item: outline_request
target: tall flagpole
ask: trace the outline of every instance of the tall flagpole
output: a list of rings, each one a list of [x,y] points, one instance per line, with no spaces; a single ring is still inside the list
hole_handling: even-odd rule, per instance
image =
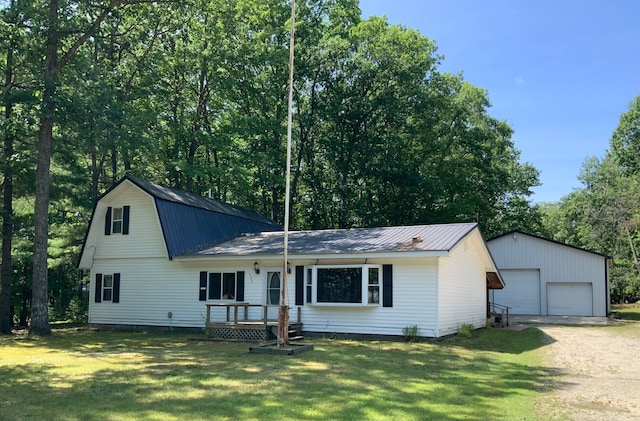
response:
[[[290,34],[289,57],[289,81],[288,104],[287,143],[286,172],[285,206],[284,227],[283,269],[282,271],[281,302],[279,309],[278,326],[278,346],[283,347],[287,346],[289,341],[288,333],[289,327],[289,322],[288,307],[286,302],[288,258],[289,213],[290,205],[290,172],[292,127],[293,89],[294,59],[294,43],[295,21],[295,0],[291,0],[291,23]]]

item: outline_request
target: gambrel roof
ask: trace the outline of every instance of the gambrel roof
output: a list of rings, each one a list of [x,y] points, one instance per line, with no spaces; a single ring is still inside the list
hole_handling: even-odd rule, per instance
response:
[[[124,179],[129,180],[150,195],[154,197],[168,252],[170,258],[211,243],[231,239],[243,234],[267,231],[280,230],[282,226],[254,211],[225,203],[203,196],[159,185],[150,181],[140,179],[127,175]]]
[[[268,231],[280,230],[281,226],[255,211],[221,202],[207,197],[163,186],[150,181],[127,175],[101,196],[95,205],[84,241],[82,254],[80,258],[79,267],[86,266],[82,264],[90,229],[100,229],[98,225],[93,228],[99,203],[103,201],[109,202],[110,196],[117,193],[123,184],[132,185],[136,187],[153,199],[169,259],[193,249],[199,248],[211,243],[228,240],[244,234]]]
[[[253,221],[278,226],[272,220],[252,210],[222,202],[200,195],[160,185],[150,181],[141,179],[127,174],[121,181],[108,191],[112,190],[125,180],[129,180],[153,197],[157,199],[178,204],[236,217]]]

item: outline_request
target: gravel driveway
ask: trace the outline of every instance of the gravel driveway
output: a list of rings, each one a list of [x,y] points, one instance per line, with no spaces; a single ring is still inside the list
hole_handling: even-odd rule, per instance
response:
[[[538,326],[548,337],[549,345],[545,347],[546,365],[555,381],[551,399],[541,403],[540,412],[543,416],[556,420],[614,421],[640,420],[640,323],[615,321],[608,326],[562,326],[548,325]]]

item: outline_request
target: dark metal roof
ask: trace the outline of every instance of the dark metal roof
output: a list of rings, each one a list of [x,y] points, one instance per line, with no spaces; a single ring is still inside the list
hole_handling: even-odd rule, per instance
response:
[[[278,230],[283,229],[280,225],[268,218],[254,211],[225,203],[199,195],[163,186],[150,181],[127,175],[101,197],[105,196],[126,180],[130,182],[154,198],[169,258],[209,244],[227,240],[244,234]]]
[[[183,204],[156,198],[156,206],[161,224],[169,256],[172,257],[193,249],[201,247],[214,242],[224,241],[248,233],[278,230],[282,227],[271,222],[264,222],[211,211],[197,207],[187,206]]]
[[[163,200],[223,214],[251,220],[271,225],[279,226],[274,221],[252,210],[232,205],[212,199],[204,196],[163,186],[150,181],[137,178],[130,175],[126,175],[123,180],[125,179],[130,181],[155,198]]]
[[[476,223],[449,224],[429,225],[331,230],[303,231],[289,232],[288,253],[294,255],[368,253],[402,252],[449,251],[461,240],[477,227]],[[184,253],[183,256],[243,255],[258,255],[283,254],[284,232],[277,231],[239,237],[223,242],[214,244]]]

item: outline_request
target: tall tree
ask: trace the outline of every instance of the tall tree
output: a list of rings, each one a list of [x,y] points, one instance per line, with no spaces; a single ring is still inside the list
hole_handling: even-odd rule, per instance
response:
[[[636,174],[640,173],[640,95],[637,95],[629,105],[629,109],[621,115],[618,125],[613,133],[611,140],[611,154],[627,174]]]
[[[44,81],[42,94],[38,141],[37,163],[35,184],[36,186],[34,212],[34,247],[31,321],[29,333],[37,335],[50,335],[48,308],[48,267],[47,263],[48,237],[48,216],[50,197],[50,171],[57,82],[61,71],[66,66],[76,53],[96,31],[102,23],[117,7],[128,3],[122,0],[108,0],[105,4],[88,5],[88,9],[84,10],[84,4],[65,3],[62,8],[59,0],[49,0],[47,7]],[[80,30],[81,35],[69,42],[67,49],[61,52],[65,34],[78,32],[61,27],[62,23],[75,22],[76,19],[63,19],[63,15],[76,12],[79,17],[89,16],[89,20],[84,22],[85,26]]]
[[[15,82],[15,55],[17,47],[17,34],[15,30],[3,32],[1,38],[8,40],[2,46],[4,54],[4,83],[1,96],[4,109],[4,113],[3,172],[2,246],[2,269],[0,273],[0,334],[10,334],[12,323],[11,302],[12,266],[13,211],[13,172],[10,163],[13,155],[14,131],[9,123],[13,116],[14,100],[10,98]],[[15,24],[16,5],[13,1],[7,10],[1,11],[3,19],[8,25]]]
[[[122,174],[131,173],[199,193],[210,191],[215,198],[251,207],[280,220],[283,213],[289,9],[288,0],[198,0],[176,6],[162,2],[143,4],[127,0],[88,2],[51,0],[45,19],[33,26],[46,30],[46,82],[42,88],[36,211],[37,224],[33,272],[34,306],[32,333],[46,333],[47,293],[63,306],[69,296],[57,291],[69,284],[69,253],[81,242],[80,221],[88,219],[93,200]],[[390,24],[383,18],[362,19],[357,0],[308,0],[298,6],[296,55],[292,224],[297,228],[320,228],[478,220],[488,234],[523,222],[527,213],[529,188],[537,183],[537,171],[529,165],[520,163],[507,123],[490,118],[488,94],[464,81],[461,75],[439,73],[435,43],[418,32]],[[47,284],[47,233],[49,240],[49,268],[53,286]],[[67,148],[56,148],[50,135],[64,141]]]
[[[616,264],[612,272],[611,282],[614,296],[621,301],[631,296],[634,300],[640,297],[640,211],[640,181],[637,176],[640,172],[640,97],[636,97],[631,103],[628,111],[623,114],[611,138],[611,148],[603,158],[591,157],[585,160],[579,179],[582,183],[583,187],[562,198],[558,204],[546,206],[544,210],[544,223],[547,234],[557,240],[566,242],[613,255]]]
[[[505,218],[517,224],[532,207],[526,198],[531,194],[530,187],[537,184],[538,173],[531,165],[519,163],[519,154],[511,139],[511,128],[505,123],[491,118],[488,114],[489,103],[486,92],[465,82],[460,75],[442,74],[437,71],[440,58],[432,41],[413,30],[389,25],[383,18],[372,18],[366,21],[355,22],[346,30],[325,38],[314,51],[318,72],[313,75],[313,102],[300,101],[304,113],[308,104],[314,106],[313,119],[300,120],[300,127],[309,132],[308,121],[315,123],[314,139],[308,143],[302,166],[305,192],[298,206],[313,227],[343,227],[473,220],[492,231],[499,228],[496,219]]]
[[[5,9],[0,9],[0,21],[4,22],[0,29],[0,65],[4,78],[0,98],[0,107],[3,111],[0,120],[3,140],[2,173],[3,208],[2,213],[2,269],[0,273],[0,333],[10,333],[12,320],[11,301],[13,270],[13,253],[12,253],[15,218],[13,206],[14,190],[23,196],[25,181],[21,175],[25,173],[24,167],[29,165],[24,160],[25,155],[24,145],[29,135],[30,109],[35,99],[33,82],[34,73],[38,60],[34,57],[32,49],[33,39],[28,37],[30,21],[36,13],[30,2],[12,0]],[[19,177],[19,188],[14,189],[14,182]]]

